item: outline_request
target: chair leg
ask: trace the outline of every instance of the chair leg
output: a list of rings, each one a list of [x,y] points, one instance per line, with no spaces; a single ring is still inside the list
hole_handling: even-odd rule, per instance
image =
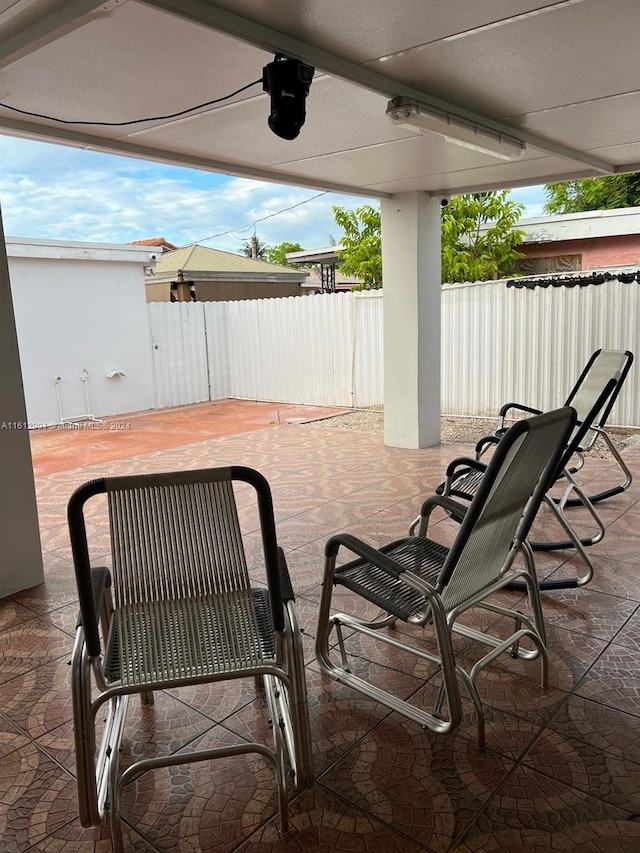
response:
[[[364,621],[343,613],[330,617],[330,609],[336,556],[327,558],[319,614],[318,628],[316,636],[316,657],[323,672],[334,680],[351,688],[414,721],[425,728],[439,734],[448,733],[459,725],[462,714],[451,635],[440,599],[433,598],[430,606],[438,647],[439,656],[404,643]],[[341,652],[343,665],[333,664],[329,648],[329,637],[333,626],[339,631],[341,623],[356,632],[435,664],[441,668],[446,689],[450,718],[444,720],[415,706],[380,688],[349,671],[343,642]]]
[[[112,853],[125,853],[124,842],[122,831],[122,826],[119,814],[116,810],[110,813],[110,828]]]
[[[261,755],[273,768],[276,782],[281,834],[287,834],[289,829],[287,788],[284,763],[274,750],[261,743],[245,743],[224,747],[218,747],[197,752],[182,752],[166,756],[159,756],[139,760],[118,775],[117,769],[112,773],[110,781],[112,789],[111,798],[114,805],[110,816],[112,828],[112,844],[114,853],[126,853],[122,844],[122,824],[120,816],[120,796],[123,789],[145,774],[156,769],[209,761],[219,758],[243,755]],[[273,675],[267,675],[265,679],[265,687],[267,682],[276,682],[280,679]]]
[[[119,762],[119,755],[117,750],[115,754],[111,754],[108,768],[109,784],[109,816],[111,835],[111,841],[113,853],[124,853],[124,845],[120,813],[120,794],[118,768]]]
[[[484,750],[486,747],[486,730],[484,710],[483,705],[477,687],[476,682],[477,678],[475,679],[461,667],[457,665],[456,670],[459,677],[464,683],[474,704],[478,719],[477,723],[478,743],[479,749]]]
[[[470,678],[468,674],[459,664],[456,668],[457,676],[463,681],[474,704],[478,718],[477,725],[477,729],[478,733],[477,738],[479,749],[484,750],[486,746],[486,731],[484,710],[482,702],[475,683]],[[441,681],[436,699],[433,706],[432,713],[436,716],[440,717],[446,693],[444,681]]]
[[[292,759],[294,763],[295,783],[298,788],[310,787],[314,782],[311,749],[311,736],[309,723],[302,637],[293,601],[289,601],[285,609],[285,615],[288,623],[285,635],[287,662],[287,670],[291,683],[291,724],[293,731]]]
[[[632,473],[625,462],[606,430],[598,429],[598,435],[605,443],[608,449],[621,470],[624,476],[622,483],[620,483],[593,495],[588,496],[591,503],[594,504],[626,491],[632,483]],[[579,498],[567,500],[566,506],[578,506],[582,504],[582,500]]]
[[[100,825],[100,816],[98,812],[95,755],[95,729],[91,707],[91,678],[90,663],[84,643],[82,629],[78,629],[71,661],[71,691],[72,697],[74,742],[79,815],[82,826],[86,827]]]
[[[271,676],[265,676],[264,680],[265,686],[265,693],[269,710],[274,746],[274,752],[281,774],[284,774],[285,760],[285,738],[284,731],[286,724],[282,717],[280,703],[281,694],[284,687],[278,680]]]
[[[584,547],[581,550],[580,546],[589,546],[596,544],[602,540],[605,534],[605,529],[603,523],[588,497],[583,490],[568,472],[564,473],[570,482],[562,498],[555,500],[549,496],[545,496],[545,501],[569,536],[569,540],[554,542],[531,542],[532,549],[541,551],[574,548],[578,549],[583,557]],[[573,490],[579,497],[579,504],[588,511],[596,525],[597,531],[594,535],[584,538],[578,537],[566,517],[564,510],[568,504],[569,496]]]
[[[529,602],[532,610],[535,627],[543,643],[546,643],[546,631],[543,611],[540,593],[540,586],[536,579],[535,563],[533,551],[529,543],[526,541],[521,544],[521,552],[524,558],[526,566],[526,573],[524,576],[524,582],[528,592]]]
[[[586,567],[586,572],[575,577],[558,579],[549,578],[536,580],[540,590],[563,589],[580,587],[589,583],[593,577],[594,571],[593,563],[585,548],[584,541],[575,532],[561,509],[547,494],[543,500],[554,515],[569,537],[567,542],[544,543],[534,542],[527,543],[533,550],[551,550],[569,548],[575,548]],[[515,580],[508,584],[507,588],[522,590],[526,590],[526,585],[523,581]],[[599,535],[592,543],[600,540],[603,536]],[[597,523],[601,526],[600,518]]]

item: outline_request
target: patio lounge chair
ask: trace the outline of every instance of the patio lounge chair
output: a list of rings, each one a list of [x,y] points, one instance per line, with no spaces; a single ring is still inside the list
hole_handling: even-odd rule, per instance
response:
[[[490,461],[476,495],[463,513],[464,517],[451,548],[426,537],[429,516],[434,508],[461,509],[452,498],[434,495],[422,504],[418,534],[375,549],[350,534],[339,534],[328,540],[315,653],[322,670],[330,677],[357,690],[436,733],[448,733],[461,722],[461,706],[457,677],[466,685],[478,713],[478,745],[485,746],[484,715],[476,681],[483,668],[504,651],[521,658],[541,658],[543,687],[548,677],[544,626],[538,586],[535,582],[531,552],[524,540],[553,476],[575,421],[575,411],[568,407],[519,422],[507,431]],[[352,631],[415,655],[440,667],[442,685],[432,713],[412,705],[351,671],[348,648]],[[459,623],[459,616],[475,605],[514,619],[514,630],[505,640]],[[488,597],[517,578],[527,583],[533,615],[531,619],[487,601]],[[335,586],[344,587],[381,610],[373,620],[342,613],[331,614],[332,594]],[[453,632],[489,645],[490,650],[467,672],[456,664],[453,648]],[[437,640],[437,654],[420,645],[419,629],[414,639],[390,630],[398,619],[418,629],[430,624]],[[358,558],[336,568],[336,558],[341,547],[353,552]],[[336,650],[329,647],[332,631],[337,635],[340,662],[333,661]],[[522,649],[521,642],[526,637],[533,641],[534,649]],[[524,553],[524,568],[513,564],[519,552]],[[448,717],[441,716],[446,698]]]
[[[120,805],[122,789],[148,770],[236,754],[259,753],[274,769],[282,831],[288,825],[285,754],[289,759],[295,784],[303,788],[311,783],[310,745],[301,639],[296,619],[293,596],[283,552],[277,545],[270,489],[263,476],[249,468],[231,467],[205,470],[97,479],[78,488],[69,500],[68,517],[81,612],[72,659],[72,694],[79,808],[82,826],[102,826],[110,819],[113,850],[123,851]],[[150,703],[155,690],[249,677],[264,685],[274,739],[273,748],[259,742],[138,760],[120,773],[119,752],[129,695],[137,694]],[[250,585],[234,493],[234,485],[255,496],[260,518],[267,586],[256,588]],[[107,495],[111,541],[112,568],[91,568],[83,509],[90,498]],[[96,719],[107,713],[98,749]]]
[[[629,351],[598,349],[591,356],[563,405],[572,406],[577,412],[578,424],[582,423],[590,414],[602,389],[611,377],[617,377],[616,387],[595,418],[590,428],[585,434],[576,450],[578,458],[578,467],[574,469],[574,474],[584,463],[584,453],[592,449],[599,439],[604,442],[624,476],[621,482],[589,496],[590,503],[594,504],[623,492],[632,484],[632,474],[611,439],[605,427],[612,408],[616,401],[633,363],[633,354]],[[513,413],[540,414],[541,410],[517,403],[504,404],[500,410],[498,426],[495,434],[498,438],[503,434]],[[583,502],[578,498],[572,498],[565,502],[565,506],[577,506]],[[482,452],[486,447],[482,440],[478,443],[478,453]]]
[[[543,501],[568,536],[568,540],[540,542],[529,540],[528,544],[534,550],[557,550],[576,548],[586,567],[585,574],[571,578],[538,580],[540,589],[574,588],[588,584],[593,576],[593,565],[585,548],[602,540],[606,528],[585,492],[575,479],[575,469],[571,469],[571,461],[582,446],[585,436],[593,427],[599,416],[608,406],[610,399],[616,396],[621,379],[619,372],[615,370],[601,389],[599,395],[592,402],[591,408],[576,425],[561,454],[557,470],[549,483],[549,489],[560,482],[564,488],[561,498],[556,498],[549,492],[543,496]],[[466,502],[472,500],[484,478],[488,465],[477,458],[457,457],[447,467],[445,481],[436,489],[436,493]],[[583,505],[597,526],[597,533],[587,537],[580,537],[575,531],[565,512],[566,506],[570,503]],[[507,432],[500,435],[488,436],[476,445],[477,456],[481,456],[487,446],[499,447]],[[448,515],[460,523],[464,517],[464,511],[460,511],[459,504],[453,506]],[[409,528],[410,534],[420,522],[417,518]],[[522,588],[522,582],[515,581],[510,585],[515,588]],[[569,497],[573,494],[577,495],[575,502]]]

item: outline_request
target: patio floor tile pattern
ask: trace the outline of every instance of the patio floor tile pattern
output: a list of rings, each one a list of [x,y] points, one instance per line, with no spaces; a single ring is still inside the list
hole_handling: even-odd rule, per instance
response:
[[[222,438],[199,427],[179,435],[189,420],[178,410],[163,415],[165,430],[153,427],[147,453],[139,435],[112,451],[100,437],[91,456],[89,438],[74,439],[94,464],[71,470],[68,449],[58,461],[41,458],[34,442],[46,584],[0,601],[0,843],[1,853],[109,853],[108,831],[84,830],[78,823],[68,666],[76,618],[75,586],[65,523],[66,502],[73,489],[92,477],[237,463],[259,468],[271,482],[279,534],[289,562],[303,631],[316,783],[311,791],[291,792],[291,832],[284,839],[278,832],[272,771],[253,755],[153,771],[124,790],[126,850],[147,853],[354,851],[464,853],[498,850],[630,853],[640,850],[640,647],[640,483],[602,505],[607,532],[604,541],[590,548],[596,575],[587,589],[545,593],[551,687],[539,687],[539,666],[501,658],[484,672],[479,682],[487,717],[487,750],[476,746],[476,711],[464,698],[462,726],[448,737],[425,734],[420,727],[322,676],[312,656],[326,538],[338,531],[350,531],[376,544],[403,534],[452,457],[470,449],[450,444],[419,451],[383,447],[382,436],[280,421]],[[122,758],[188,750],[198,743],[223,744],[268,736],[262,698],[252,684],[231,683],[159,693],[152,707],[131,703]],[[425,708],[435,695],[437,672],[426,662],[407,661],[395,650],[361,638],[348,638],[355,667]],[[540,575],[569,576],[582,566],[570,552],[544,552],[536,560]],[[239,492],[240,516],[249,536],[249,572],[259,581],[257,524]],[[104,507],[96,506],[88,518],[96,560],[109,552]],[[583,474],[595,482],[612,472],[607,459],[587,461]],[[473,658],[474,643],[460,637],[455,648],[463,665]],[[625,452],[628,464],[640,475],[640,447]],[[522,607],[522,595],[506,592],[500,600],[509,608]],[[535,529],[552,536],[552,522],[542,514]],[[349,594],[339,594],[335,607],[354,609]],[[446,522],[439,522],[431,531],[449,542]],[[40,451],[52,453],[50,436]],[[203,406],[197,417],[211,416]]]

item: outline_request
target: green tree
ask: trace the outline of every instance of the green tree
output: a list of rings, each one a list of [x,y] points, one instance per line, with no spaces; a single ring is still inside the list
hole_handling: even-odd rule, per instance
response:
[[[340,241],[343,248],[339,255],[343,261],[342,269],[345,274],[361,279],[364,289],[379,289],[382,285],[381,229],[380,210],[368,205],[364,205],[354,210],[333,206],[333,212],[336,223],[343,229],[344,233]]]
[[[544,189],[547,200],[544,207],[545,212],[553,214],[562,214],[586,211],[640,206],[640,172],[613,175],[546,184]]]
[[[275,264],[287,266],[293,266],[298,267],[307,265],[292,264],[288,261],[286,256],[288,253],[304,251],[304,248],[299,243],[289,242],[286,241],[266,249],[266,257],[269,262]]]
[[[266,260],[268,247],[267,244],[262,241],[254,234],[249,240],[245,241],[241,250],[240,253],[247,257],[259,260]]]
[[[508,199],[509,190],[453,196],[442,212],[442,281],[447,283],[468,281],[489,280],[507,273],[523,255],[515,249],[522,242],[524,232],[515,228],[525,206]],[[348,210],[338,207],[333,208],[335,220],[344,230],[341,255],[344,259],[343,271],[362,280],[366,288],[382,287],[382,274],[380,212],[368,204],[355,210]]]
[[[525,206],[508,199],[509,190],[454,195],[442,212],[442,280],[446,283],[489,280],[505,274],[522,255],[516,248],[523,240],[524,232],[515,228]]]

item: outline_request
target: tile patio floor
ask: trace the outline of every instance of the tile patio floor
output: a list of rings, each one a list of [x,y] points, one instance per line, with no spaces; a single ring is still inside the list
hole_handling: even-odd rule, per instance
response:
[[[324,540],[337,530],[348,530],[376,544],[404,533],[421,500],[440,480],[446,463],[465,448],[453,445],[414,451],[385,448],[380,435],[291,423],[213,439],[187,437],[184,444],[37,476],[46,583],[0,601],[0,852],[109,853],[109,840],[79,826],[76,814],[68,664],[76,614],[75,591],[65,520],[65,504],[74,487],[95,476],[241,463],[260,469],[272,484],[280,541],[287,554],[306,638],[307,675],[316,780],[314,789],[291,797],[292,831],[288,839],[278,839],[272,773],[259,758],[244,757],[153,772],[126,790],[124,814],[130,851],[208,853],[215,851],[438,851],[557,851],[626,853],[640,849],[640,766],[640,448],[625,452],[639,479],[627,492],[602,505],[608,532],[603,542],[591,549],[597,573],[587,590],[545,593],[552,685],[544,692],[537,686],[538,666],[501,659],[479,682],[488,717],[488,746],[484,754],[476,748],[473,709],[465,702],[465,719],[457,733],[437,737],[320,676],[312,655]],[[251,685],[158,694],[155,706],[142,708],[133,700],[123,752],[178,751],[198,740],[215,745],[244,738],[262,710]],[[417,703],[429,697],[434,686],[420,677],[419,667],[393,653],[361,648],[362,663]],[[539,572],[564,574],[572,569],[570,554],[540,554]],[[90,523],[98,559],[108,550],[104,518],[97,514]],[[587,475],[600,482],[612,470],[608,460],[592,460]],[[512,606],[523,606],[518,593],[507,593]],[[469,650],[462,641],[457,648],[464,659]],[[372,651],[378,656],[376,665],[364,660]]]

